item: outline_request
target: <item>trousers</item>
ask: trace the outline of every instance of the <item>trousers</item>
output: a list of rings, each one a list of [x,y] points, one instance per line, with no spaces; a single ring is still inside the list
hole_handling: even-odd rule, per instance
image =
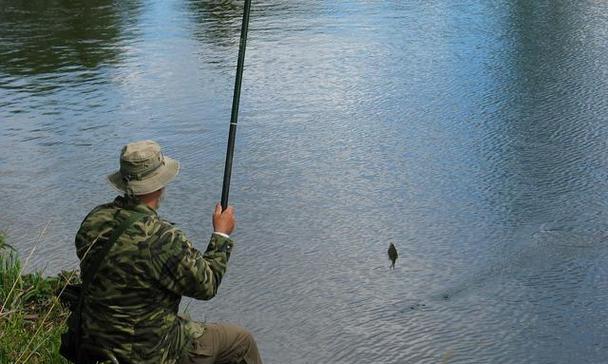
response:
[[[262,362],[257,346],[253,337],[250,332],[236,325],[228,324],[205,324],[205,330],[203,335],[193,340],[190,347],[180,360],[180,364],[262,364]]]

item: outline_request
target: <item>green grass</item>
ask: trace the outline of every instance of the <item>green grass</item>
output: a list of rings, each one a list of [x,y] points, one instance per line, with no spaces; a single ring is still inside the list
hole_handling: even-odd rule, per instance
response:
[[[72,272],[63,273],[55,277],[45,277],[39,272],[24,274],[24,264],[20,260],[15,251],[6,243],[4,235],[0,233],[0,364],[9,363],[69,363],[59,355],[60,336],[66,329],[65,323],[69,312],[59,301],[57,294],[70,280],[77,276]]]

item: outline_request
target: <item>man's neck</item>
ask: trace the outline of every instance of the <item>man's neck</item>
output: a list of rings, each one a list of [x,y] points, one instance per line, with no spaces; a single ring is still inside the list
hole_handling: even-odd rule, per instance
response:
[[[142,204],[156,211],[158,208],[158,199],[150,198],[142,198],[139,196],[132,196],[130,197],[126,196],[124,197],[128,200],[126,201],[132,201],[129,203],[137,205]]]
[[[139,195],[134,196],[135,198],[139,203],[147,205],[150,209],[157,210],[159,206],[160,202],[161,199],[163,195],[164,189],[161,189],[147,194]]]
[[[146,205],[152,209],[156,211],[158,208],[158,199],[151,201],[144,202],[146,201],[142,201],[142,203]]]

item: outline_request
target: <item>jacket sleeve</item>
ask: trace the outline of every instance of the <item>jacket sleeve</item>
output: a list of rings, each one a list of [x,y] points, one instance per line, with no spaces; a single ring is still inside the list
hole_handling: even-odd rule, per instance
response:
[[[194,248],[191,243],[180,230],[172,228],[159,235],[158,248],[152,249],[150,258],[157,276],[158,282],[165,288],[176,294],[203,300],[212,299],[216,294],[226,269],[233,245],[233,240],[213,233],[208,246],[204,254]]]

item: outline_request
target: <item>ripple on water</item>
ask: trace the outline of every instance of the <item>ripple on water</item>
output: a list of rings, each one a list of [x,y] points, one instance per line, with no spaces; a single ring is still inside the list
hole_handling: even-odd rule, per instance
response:
[[[608,295],[605,240],[607,104],[606,4],[599,2],[542,1],[538,2],[410,2],[300,1],[254,1],[241,106],[241,114],[231,196],[238,210],[237,245],[219,295],[211,302],[193,302],[189,308],[195,318],[239,323],[253,331],[268,363],[547,363],[604,362],[607,350]],[[29,252],[42,221],[54,218],[35,264],[57,270],[77,264],[69,242],[83,215],[94,205],[110,199],[113,193],[104,184],[104,175],[114,170],[120,145],[132,139],[157,138],[185,166],[161,212],[171,220],[175,218],[198,246],[205,246],[209,230],[205,206],[212,206],[219,193],[231,99],[242,2],[93,0],[84,7],[80,2],[10,2],[0,12],[0,189],[5,192],[0,203],[0,224],[8,224],[21,252]],[[385,255],[388,241],[397,242],[400,254],[396,270],[389,270]]]

